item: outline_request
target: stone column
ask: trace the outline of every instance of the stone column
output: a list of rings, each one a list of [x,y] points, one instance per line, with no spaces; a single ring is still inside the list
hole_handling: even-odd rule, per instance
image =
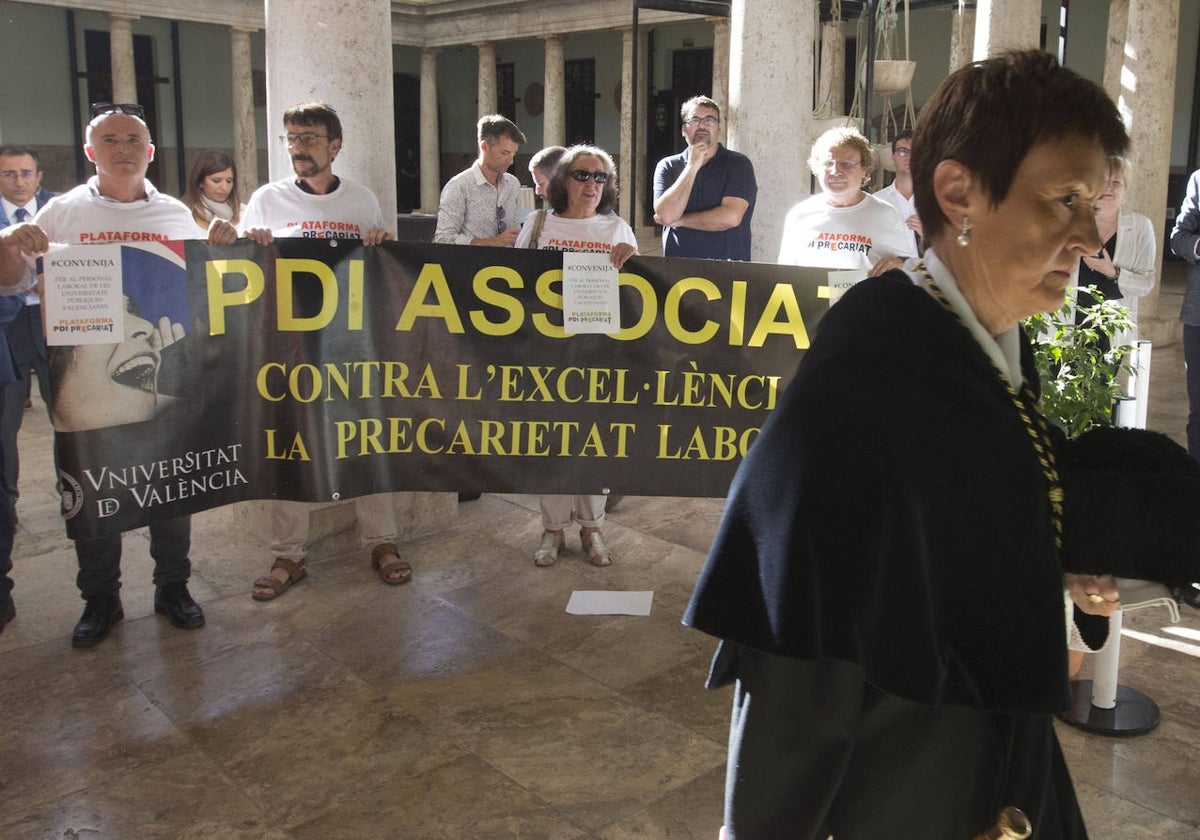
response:
[[[111,81],[113,103],[134,103],[138,102],[131,24],[138,17],[111,13],[108,16],[110,28]]]
[[[632,27],[621,27],[622,45],[621,88],[621,98],[619,124],[620,142],[618,182],[618,214],[633,226],[635,221],[631,219],[630,212],[634,203],[634,197],[628,187],[631,182],[630,174],[634,171],[633,154],[633,126],[632,101],[634,88],[633,77],[633,67],[634,45]]]
[[[548,36],[543,39],[545,43],[545,68],[543,130],[543,146],[558,145],[566,145],[565,130],[565,86],[562,36]]]
[[[250,30],[230,27],[232,80],[231,95],[234,143],[233,156],[238,176],[238,192],[241,202],[245,203],[259,184],[257,147],[250,42]]]
[[[724,112],[728,102],[730,21],[727,17],[712,18],[714,39],[713,52],[713,73],[711,97]],[[723,119],[718,128],[718,141],[727,144],[727,120]]]
[[[476,44],[478,55],[478,93],[477,97],[479,118],[496,113],[497,103],[496,51],[494,42],[483,42]]]
[[[441,185],[440,138],[437,86],[437,49],[423,49],[421,53],[420,76],[420,181],[421,209],[427,213],[434,213],[438,209]]]
[[[1164,48],[1164,34],[1179,32],[1179,0],[1128,0],[1128,14],[1122,66],[1118,75],[1122,85],[1117,103],[1131,136],[1130,160],[1133,174],[1126,201],[1126,208],[1147,216],[1153,223],[1158,248],[1156,255],[1156,277],[1161,275],[1165,223],[1163,209],[1166,205],[1171,148],[1176,70],[1176,51],[1172,40],[1169,48]],[[1176,312],[1163,313],[1166,317],[1158,319],[1159,286],[1139,302],[1140,337],[1158,344],[1177,339],[1182,335]]]
[[[377,195],[388,229],[395,231],[396,197],[396,172],[390,3],[385,0],[350,0],[333,8],[322,0],[266,0],[267,125],[280,125],[284,110],[301,101],[322,100],[338,111],[345,136],[333,169],[336,174],[369,186]],[[271,144],[270,169],[272,180],[288,176],[293,172],[286,149],[278,142]],[[314,21],[322,21],[323,27],[314,31]]]
[[[954,13],[952,25],[949,66],[949,72],[952,73],[971,62],[974,48],[976,10],[961,7]]]
[[[1039,47],[1042,0],[977,0],[974,40],[974,60],[980,60],[1008,49],[1026,49]]]
[[[754,214],[752,254],[754,261],[773,262],[777,257],[785,214],[794,204],[810,194],[810,171],[804,162],[813,133],[813,52],[809,47],[816,38],[817,0],[733,0],[730,38],[729,147],[750,156],[761,185],[770,189],[760,189]]]
[[[822,23],[818,92],[816,106],[818,110],[827,105],[829,112],[824,116],[838,116],[846,114],[844,86],[845,76],[845,45],[844,22],[840,20],[833,20]]]
[[[1121,72],[1124,65],[1129,9],[1129,0],[1110,0],[1105,61],[1103,76],[1103,85],[1106,91],[1114,101],[1119,100],[1121,93]]]

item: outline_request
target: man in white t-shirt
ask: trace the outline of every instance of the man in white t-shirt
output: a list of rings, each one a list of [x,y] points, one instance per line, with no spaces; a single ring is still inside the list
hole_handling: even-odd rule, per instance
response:
[[[906,227],[914,233],[914,245],[919,249],[921,236],[923,235],[921,223],[916,211],[913,193],[913,181],[911,171],[911,156],[913,132],[907,129],[898,133],[892,141],[891,146],[892,156],[896,175],[892,183],[873,194],[894,207],[903,219]]]
[[[25,258],[45,254],[50,242],[77,244],[104,242],[193,239],[197,232],[189,210],[179,200],[161,193],[144,177],[155,153],[141,107],[135,104],[93,104],[84,147],[85,154],[97,169],[94,178],[52,200],[39,210],[33,221],[0,230],[0,284],[18,281],[29,271]],[[87,605],[72,634],[72,645],[83,649],[97,645],[124,616],[119,593],[122,537],[118,534],[75,541],[78,566],[77,585]],[[204,613],[188,592],[187,583],[190,577],[190,516],[150,523],[150,553],[154,560],[155,610],[177,628],[194,629],[205,625]],[[236,230],[225,220],[213,220],[207,240],[213,244],[227,244],[236,240]],[[173,339],[163,336],[155,346],[163,346]]]
[[[305,102],[290,107],[283,116],[286,143],[295,175],[264,185],[254,192],[242,216],[243,235],[262,245],[270,244],[275,236],[292,237],[361,239],[365,245],[374,245],[396,238],[386,227],[377,198],[368,188],[333,175],[332,166],[342,147],[342,127],[336,111],[324,102]],[[272,600],[307,575],[305,564],[309,509],[308,504],[279,499],[271,503],[273,564],[270,573],[255,580],[251,595],[256,600]],[[410,581],[413,567],[400,557],[395,543],[397,526],[390,492],[359,497],[356,502],[360,530],[373,567],[384,583],[395,585]]]

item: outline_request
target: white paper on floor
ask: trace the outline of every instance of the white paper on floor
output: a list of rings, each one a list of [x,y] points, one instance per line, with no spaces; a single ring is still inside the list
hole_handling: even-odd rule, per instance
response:
[[[627,615],[648,616],[650,612],[654,591],[574,591],[570,597],[565,613],[579,615]]]

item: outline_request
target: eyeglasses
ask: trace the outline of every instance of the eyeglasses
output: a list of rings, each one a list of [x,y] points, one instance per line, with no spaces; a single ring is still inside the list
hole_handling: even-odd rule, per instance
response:
[[[842,172],[850,172],[862,165],[859,161],[841,160],[827,160],[818,164],[818,168],[828,172],[829,171],[835,169]]]
[[[311,147],[317,145],[320,140],[327,139],[328,135],[320,134],[313,132],[304,132],[302,133],[290,133],[279,135],[278,139],[286,146],[293,146],[298,145],[305,148]]]
[[[102,115],[116,113],[123,114],[135,117],[144,121],[145,117],[145,110],[143,106],[135,103],[92,103],[89,110],[90,114],[89,119],[90,120]]]
[[[581,170],[573,170],[568,173],[570,177],[579,182],[583,183],[591,179],[596,183],[602,185],[606,184],[609,179],[608,173],[604,171],[590,171],[579,169]]]
[[[501,205],[496,205],[497,234],[504,233],[508,226],[504,220],[506,216],[505,207]]]
[[[5,170],[0,173],[0,178],[6,181],[27,180],[33,179],[38,173],[33,170],[23,169],[21,170]]]
[[[911,154],[911,149],[903,147],[898,147],[891,153],[895,156],[904,157],[909,157]]]
[[[719,122],[719,118],[714,116],[709,115],[707,116],[694,116],[683,121],[684,124],[692,126],[703,125],[707,127],[715,127]]]

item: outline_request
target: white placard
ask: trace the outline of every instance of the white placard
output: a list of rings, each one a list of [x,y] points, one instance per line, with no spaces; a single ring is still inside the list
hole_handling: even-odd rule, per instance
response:
[[[828,278],[830,292],[829,300],[831,307],[850,287],[867,278],[868,272],[862,269],[829,271]]]
[[[124,340],[124,319],[125,309],[122,286],[121,245],[85,245],[54,250],[43,257],[44,294],[42,303],[46,326],[47,344],[60,346],[117,343]]]
[[[650,614],[653,596],[653,591],[573,591],[566,608],[567,614],[582,615],[625,615],[646,616]]]
[[[608,254],[563,252],[563,312],[565,332],[569,334],[586,333],[617,333],[620,329],[620,321],[618,287],[618,270],[612,265]]]

